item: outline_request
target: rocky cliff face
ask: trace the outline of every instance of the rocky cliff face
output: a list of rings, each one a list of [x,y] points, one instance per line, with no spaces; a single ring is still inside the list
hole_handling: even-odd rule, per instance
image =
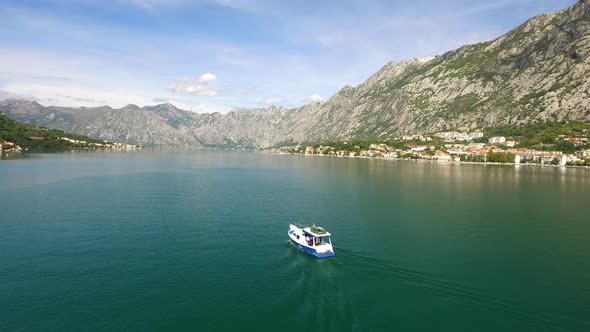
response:
[[[503,36],[488,42],[466,46],[433,58],[389,63],[359,86],[344,88],[323,104],[315,103],[295,109],[272,107],[266,109],[240,110],[224,114],[197,114],[180,110],[169,104],[140,108],[131,104],[117,111],[108,107],[74,109],[57,107],[45,107],[33,102],[11,100],[0,102],[0,111],[17,120],[110,140],[151,145],[174,146],[226,146],[238,144],[257,147],[266,147],[285,142],[340,140],[355,138],[387,139],[406,133],[429,133],[447,130],[467,130],[476,128],[522,124],[541,121],[590,121],[590,1],[584,0],[563,11],[537,16]]]

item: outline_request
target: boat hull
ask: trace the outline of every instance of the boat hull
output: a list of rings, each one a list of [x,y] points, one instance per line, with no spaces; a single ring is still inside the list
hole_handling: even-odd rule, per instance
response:
[[[302,245],[291,239],[291,241],[295,247],[318,258],[326,258],[333,257],[336,255],[332,252],[328,252],[320,253],[315,250],[315,249]]]

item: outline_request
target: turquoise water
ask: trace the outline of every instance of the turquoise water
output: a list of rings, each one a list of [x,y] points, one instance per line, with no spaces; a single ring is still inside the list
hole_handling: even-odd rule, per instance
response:
[[[75,153],[30,155],[26,158],[0,161],[0,331],[96,330],[188,330],[371,331],[394,330],[453,331],[590,331],[590,170],[574,169],[464,165],[272,155],[263,153],[197,152],[145,152],[125,153]],[[318,224],[332,232],[337,257],[320,261],[293,248],[287,241],[288,224]]]

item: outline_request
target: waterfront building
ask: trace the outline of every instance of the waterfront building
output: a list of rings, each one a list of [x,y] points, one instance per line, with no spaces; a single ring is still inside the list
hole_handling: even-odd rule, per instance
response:
[[[491,137],[488,141],[488,143],[493,144],[503,143],[506,142],[506,138],[502,136],[494,136],[496,137]]]

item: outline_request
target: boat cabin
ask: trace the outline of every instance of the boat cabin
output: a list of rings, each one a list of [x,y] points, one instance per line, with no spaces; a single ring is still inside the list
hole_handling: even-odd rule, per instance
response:
[[[303,231],[307,245],[311,247],[315,247],[324,245],[328,244],[331,245],[331,234],[324,230],[323,228],[315,226],[308,227],[304,228],[303,227]]]

